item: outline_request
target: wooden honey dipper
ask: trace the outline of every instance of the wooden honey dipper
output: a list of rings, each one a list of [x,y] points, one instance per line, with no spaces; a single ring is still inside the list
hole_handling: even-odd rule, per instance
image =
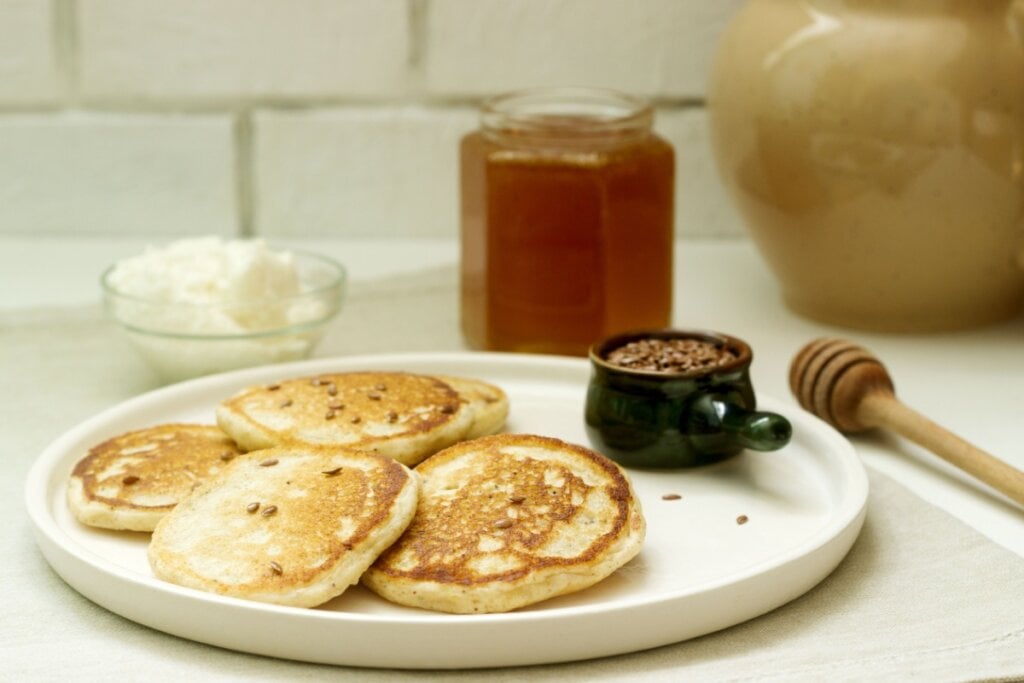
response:
[[[841,431],[849,433],[875,428],[888,428],[918,444],[1024,506],[1024,473],[964,440],[905,405],[896,398],[892,381],[886,369],[878,359],[865,349],[843,339],[819,338],[804,346],[794,357],[790,367],[789,380],[791,390],[802,407],[820,417]]]

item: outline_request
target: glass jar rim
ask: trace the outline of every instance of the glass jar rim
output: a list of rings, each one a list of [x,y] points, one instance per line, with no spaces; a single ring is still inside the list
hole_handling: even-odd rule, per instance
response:
[[[512,91],[489,98],[481,105],[481,124],[485,133],[500,135],[551,137],[582,137],[619,136],[649,132],[653,123],[654,113],[652,104],[645,98],[612,89],[592,87],[549,87]]]

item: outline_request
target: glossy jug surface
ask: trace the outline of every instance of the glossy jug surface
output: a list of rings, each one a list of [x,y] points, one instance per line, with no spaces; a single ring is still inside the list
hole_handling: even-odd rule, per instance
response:
[[[750,0],[733,19],[719,47],[709,97],[713,144],[722,179],[740,209],[750,235],[779,282],[786,304],[797,312],[822,322],[860,329],[924,332],[979,326],[1017,315],[1024,303],[1024,21],[1023,0]]]

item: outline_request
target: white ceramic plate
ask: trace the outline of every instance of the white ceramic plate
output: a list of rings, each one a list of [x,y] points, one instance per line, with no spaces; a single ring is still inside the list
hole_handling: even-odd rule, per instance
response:
[[[159,581],[152,576],[144,556],[149,534],[108,532],[79,525],[68,510],[63,496],[70,470],[92,445],[123,431],[168,421],[212,422],[215,403],[243,386],[299,375],[359,369],[399,369],[476,377],[498,383],[509,395],[512,408],[507,430],[548,435],[587,445],[582,414],[589,368],[585,360],[508,354],[450,353],[364,356],[270,366],[199,379],[151,392],[109,409],[59,438],[43,453],[29,474],[25,496],[40,548],[53,568],[77,591],[106,608],[136,622],[189,639],[246,652],[305,661],[358,666],[416,668],[464,668],[552,663],[625,653],[685,640],[755,618],[805,593],[835,568],[855,541],[863,522],[868,491],[866,474],[850,443],[816,417],[762,396],[758,406],[784,414],[793,422],[794,436],[788,447],[773,453],[745,452],[725,462],[695,470],[629,471],[649,525],[642,554],[597,586],[512,613],[489,615],[450,615],[398,607],[357,586],[319,609],[280,607],[209,594]],[[680,499],[664,500],[664,494],[680,494]]]

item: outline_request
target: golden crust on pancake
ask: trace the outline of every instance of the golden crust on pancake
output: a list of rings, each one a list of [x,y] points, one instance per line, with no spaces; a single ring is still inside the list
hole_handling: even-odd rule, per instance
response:
[[[380,553],[397,539],[414,515],[418,491],[417,476],[393,459],[368,453],[325,447],[289,446],[250,453],[236,458],[216,477],[204,484],[157,525],[147,554],[155,576],[177,584],[219,594],[283,605],[313,607],[334,598],[355,582]]]
[[[474,378],[439,375],[437,377],[453,388],[469,405],[473,413],[473,425],[463,438],[464,440],[473,439],[496,433],[503,428],[509,412],[509,401],[506,393],[499,386]]]
[[[435,452],[463,438],[473,425],[473,411],[449,385],[434,377],[409,372],[362,372],[328,373],[247,388],[221,403],[216,410],[218,424],[244,448],[250,450],[288,444],[326,445],[365,450],[389,456],[404,464],[415,464]]]
[[[118,530],[152,531],[160,519],[202,482],[214,475],[242,450],[217,426],[175,423],[159,425],[122,434],[95,446],[76,465],[69,480],[67,498],[70,509],[80,522],[93,526]]]
[[[592,586],[639,553],[646,530],[640,505],[624,472],[607,458],[588,449],[548,437],[504,434],[463,442],[434,455],[416,467],[422,485],[416,516],[404,535],[376,561],[361,581],[377,594],[399,604],[452,613],[503,612]]]

